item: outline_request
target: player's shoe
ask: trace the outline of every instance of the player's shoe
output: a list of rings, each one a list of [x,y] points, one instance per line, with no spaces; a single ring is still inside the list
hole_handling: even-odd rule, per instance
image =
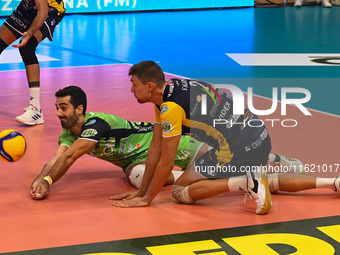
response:
[[[322,0],[321,6],[322,5],[324,7],[330,8],[331,6],[332,8],[332,4],[328,1],[330,0]]]
[[[32,125],[43,124],[44,122],[43,116],[42,109],[38,109],[34,106],[33,105],[29,105],[25,110],[24,114],[21,115],[16,117],[15,120],[21,123],[28,125]]]
[[[247,172],[247,183],[245,191],[246,191],[246,197],[250,195],[251,199],[255,200],[257,207],[256,209],[256,213],[262,215],[262,214],[266,214],[271,208],[273,203],[271,194],[269,188],[268,177],[266,173],[267,172],[264,172],[262,167],[259,168],[259,169],[254,172]]]
[[[304,167],[303,163],[299,160],[295,158],[288,158],[282,155],[276,154],[275,155],[274,153],[275,157],[273,164],[275,166],[280,166],[284,168],[285,171],[287,169],[289,173],[295,173],[300,174],[304,172]]]
[[[295,0],[294,5],[296,7],[301,7],[302,5],[302,0]]]
[[[340,193],[340,176],[339,176],[335,178],[334,183],[334,191]]]

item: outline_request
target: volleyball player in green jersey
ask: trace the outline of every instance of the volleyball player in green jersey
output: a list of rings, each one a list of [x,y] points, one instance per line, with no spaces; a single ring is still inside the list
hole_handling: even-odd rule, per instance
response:
[[[33,182],[30,189],[30,193],[33,199],[41,199],[47,196],[51,185],[65,174],[71,165],[82,155],[87,154],[109,162],[122,168],[128,179],[133,186],[139,188],[142,181],[147,153],[153,134],[153,124],[145,122],[132,122],[114,115],[104,113],[92,112],[86,113],[87,102],[85,93],[81,88],[74,86],[70,86],[56,92],[57,101],[56,102],[57,114],[64,129],[59,139],[59,146],[54,156],[44,167],[39,175]],[[183,136],[176,157],[175,165],[180,168],[186,168],[190,161],[190,152],[194,154],[199,154],[201,150],[207,151],[208,145],[200,143],[188,136]],[[180,171],[173,171],[173,174],[169,176],[169,180],[167,184],[172,184],[175,179],[179,177]]]
[[[122,168],[128,179],[133,186],[139,188],[142,180],[145,164],[141,163],[145,161],[147,156],[147,152],[152,139],[153,128],[153,124],[145,122],[132,122],[117,116],[110,114],[95,112],[90,112],[85,114],[84,126],[83,124],[82,133],[79,137],[69,130],[65,128],[59,139],[59,145],[65,145],[69,148],[78,138],[91,140],[97,142],[96,146],[92,147],[86,154],[109,162]],[[184,170],[190,162],[190,152],[197,154],[203,144],[188,136],[182,136],[177,152],[174,165]],[[175,179],[181,172],[173,171],[174,177],[171,177],[171,180]]]

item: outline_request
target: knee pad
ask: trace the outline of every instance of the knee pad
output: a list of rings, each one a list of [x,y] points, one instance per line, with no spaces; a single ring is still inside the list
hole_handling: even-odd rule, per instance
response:
[[[142,182],[145,169],[145,164],[139,164],[135,166],[134,166],[131,171],[130,175],[128,177],[129,180],[132,185],[138,189],[140,189]]]
[[[279,191],[279,184],[278,173],[273,173],[275,174],[268,174],[268,176],[269,188],[271,193],[275,193],[275,192]]]
[[[0,55],[8,46],[0,37]]]
[[[38,60],[35,52],[38,44],[36,37],[32,36],[28,41],[26,45],[20,48],[19,49],[20,54],[25,65],[26,66],[34,64],[38,64]]]
[[[186,187],[179,185],[173,185],[173,187],[172,196],[178,201],[182,203],[189,204],[191,204],[195,202],[195,201],[192,200],[189,195],[189,191],[188,190],[189,186],[184,186]]]
[[[183,171],[173,170],[172,172],[174,179],[174,184],[180,176],[185,172]]]

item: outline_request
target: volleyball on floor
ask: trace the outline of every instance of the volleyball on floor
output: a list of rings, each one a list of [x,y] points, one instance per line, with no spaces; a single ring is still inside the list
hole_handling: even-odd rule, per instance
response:
[[[0,159],[7,162],[13,162],[17,161],[23,157],[25,153],[26,149],[26,141],[22,134],[19,132],[15,130],[11,129],[7,129],[0,132]]]

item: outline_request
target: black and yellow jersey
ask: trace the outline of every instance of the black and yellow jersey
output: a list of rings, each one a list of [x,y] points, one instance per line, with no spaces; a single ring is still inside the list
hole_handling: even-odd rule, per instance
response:
[[[233,99],[224,91],[218,89],[214,89],[212,85],[200,81],[185,79],[171,79],[165,87],[163,93],[163,103],[160,105],[155,105],[155,122],[162,124],[162,133],[163,137],[169,137],[184,134],[189,134],[198,140],[206,143],[215,148],[219,161],[228,162],[232,159],[238,161],[239,156],[241,162],[245,152],[256,148],[260,140],[262,141],[268,136],[268,132],[263,124],[249,125],[249,121],[259,120],[257,116],[244,107],[244,115],[233,115]],[[201,101],[204,96],[205,104]]]
[[[65,13],[65,5],[63,1],[64,0],[48,0],[49,9],[53,8],[54,10],[58,11],[58,15],[63,14],[61,13]]]
[[[65,13],[65,5],[63,0],[47,0],[48,5],[50,13],[52,11],[58,13],[58,15]],[[22,0],[20,4],[25,10],[32,12],[37,12],[37,8],[36,5],[35,0]]]

